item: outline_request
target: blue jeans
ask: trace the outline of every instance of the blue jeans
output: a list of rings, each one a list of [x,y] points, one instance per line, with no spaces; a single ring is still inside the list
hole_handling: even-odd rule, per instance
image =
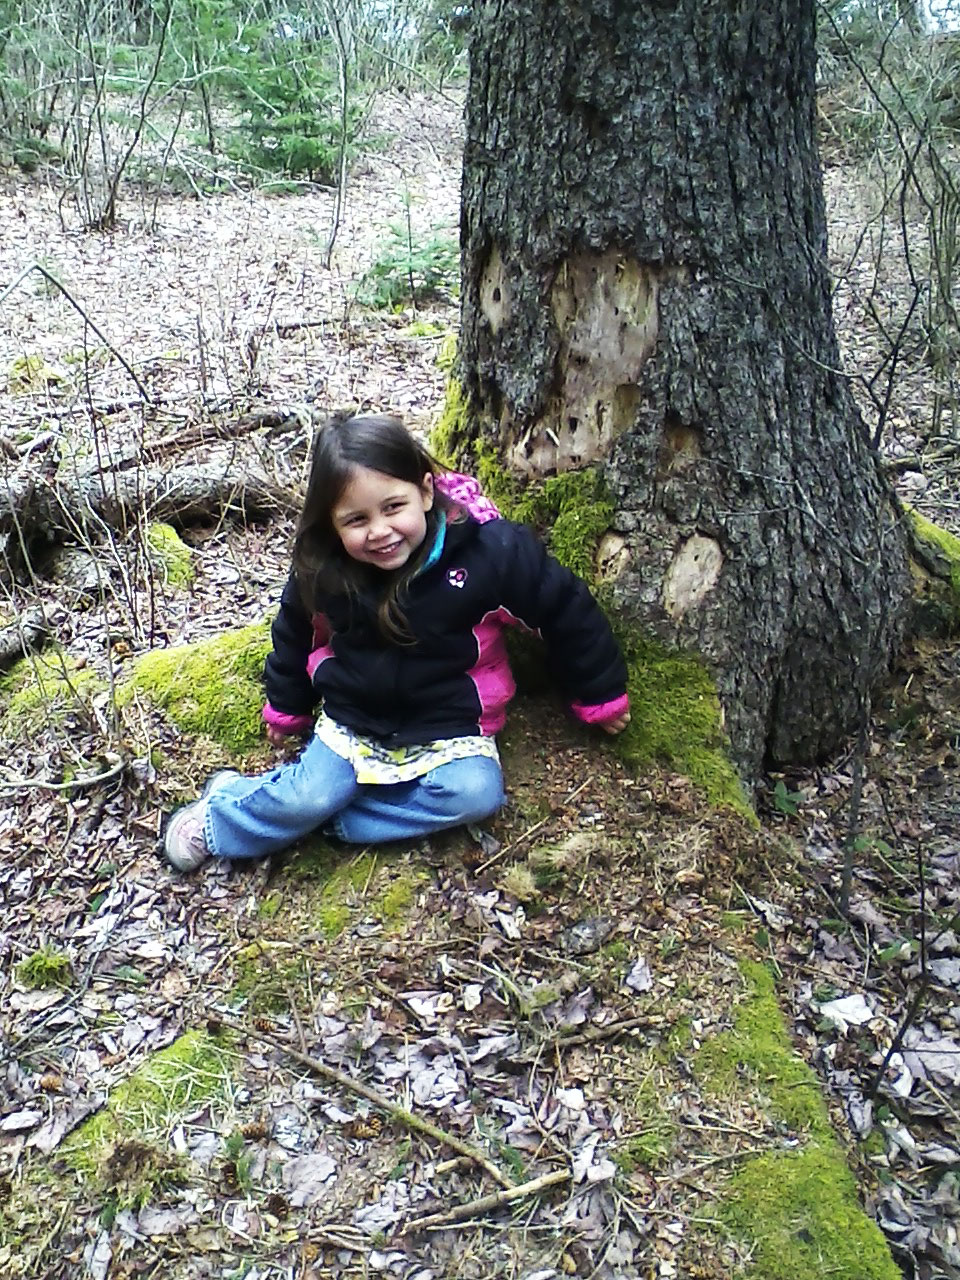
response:
[[[203,833],[208,849],[217,856],[235,859],[257,857],[286,847],[321,826],[349,843],[370,843],[416,837],[488,817],[497,811],[505,800],[499,763],[486,756],[474,756],[450,762],[410,782],[379,785],[360,785],[352,766],[314,736],[297,760],[260,776],[232,778],[208,797]]]

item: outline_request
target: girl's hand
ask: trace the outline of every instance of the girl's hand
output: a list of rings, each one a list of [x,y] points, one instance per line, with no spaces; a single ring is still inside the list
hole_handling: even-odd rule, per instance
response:
[[[607,734],[614,735],[618,734],[623,731],[631,720],[631,716],[629,711],[614,719],[599,725]]]
[[[267,725],[266,730],[266,735],[270,743],[275,746],[282,746],[287,744],[291,735],[290,735],[275,727]]]

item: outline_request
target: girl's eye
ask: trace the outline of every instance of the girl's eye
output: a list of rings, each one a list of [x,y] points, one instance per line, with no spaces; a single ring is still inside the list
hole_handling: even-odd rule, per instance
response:
[[[404,503],[400,501],[391,503],[386,506],[385,511],[387,514],[394,513],[404,507]]]

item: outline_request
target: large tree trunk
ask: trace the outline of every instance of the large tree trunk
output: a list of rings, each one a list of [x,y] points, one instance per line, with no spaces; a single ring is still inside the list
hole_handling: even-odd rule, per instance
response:
[[[829,750],[855,719],[865,688],[886,666],[900,631],[908,583],[905,535],[839,368],[825,264],[825,219],[814,131],[814,2],[772,4],[764,0],[678,0],[670,5],[634,0],[489,0],[476,11],[468,103],[462,215],[463,281],[461,364],[472,442],[496,447],[506,465],[532,479],[601,462],[617,509],[605,550],[617,549],[614,598],[627,615],[671,642],[700,651],[714,673],[735,755],[749,773],[765,761],[808,759]]]

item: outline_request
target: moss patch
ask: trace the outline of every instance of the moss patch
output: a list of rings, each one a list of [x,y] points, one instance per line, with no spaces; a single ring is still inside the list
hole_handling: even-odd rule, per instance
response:
[[[747,996],[737,1007],[733,1029],[717,1036],[703,1045],[695,1056],[695,1070],[717,1093],[733,1095],[741,1091],[745,1074],[766,1097],[776,1118],[796,1132],[827,1138],[832,1135],[818,1080],[810,1068],[795,1052],[776,999],[772,975],[763,964],[745,958],[740,965],[747,984]]]
[[[614,1148],[613,1160],[622,1171],[629,1173],[639,1169],[654,1171],[663,1165],[673,1148],[677,1125],[676,1121],[664,1108],[661,1101],[662,1084],[654,1081],[652,1064],[636,1093],[633,1108],[635,1114],[642,1118],[643,1128],[638,1132],[632,1133]]]
[[[204,1032],[192,1031],[186,1033],[165,1049],[153,1055],[125,1081],[113,1090],[104,1108],[80,1126],[61,1146],[60,1153],[70,1166],[82,1173],[94,1175],[101,1169],[108,1151],[124,1140],[141,1139],[166,1133],[172,1118],[221,1094],[232,1072],[221,1045]]]
[[[7,375],[7,389],[12,395],[41,392],[49,385],[65,381],[63,372],[47,364],[43,356],[37,352],[17,356],[9,367]]]
[[[620,624],[616,629],[627,663],[632,716],[630,726],[617,738],[617,747],[634,766],[659,761],[684,773],[700,786],[713,804],[727,806],[756,823],[755,815],[727,753],[727,740],[722,728],[721,707],[712,678],[698,657],[665,647],[636,629]]]
[[[128,700],[136,690],[143,693],[177,725],[188,732],[205,734],[232,751],[246,751],[261,741],[262,671],[271,646],[269,622],[263,622],[195,644],[151,652],[137,659],[131,679],[120,692],[120,702]]]
[[[116,1143],[107,1151],[99,1164],[96,1180],[106,1196],[105,1213],[109,1221],[119,1210],[130,1209],[139,1210],[168,1189],[182,1185],[187,1182],[187,1163],[182,1157],[174,1156],[160,1148],[131,1137]]]
[[[250,1012],[275,1013],[288,1008],[292,1000],[309,988],[310,967],[316,962],[325,968],[329,963],[325,945],[333,943],[360,918],[374,917],[382,923],[386,932],[393,931],[406,917],[419,887],[429,879],[426,872],[381,849],[352,857],[318,837],[305,843],[288,865],[283,887],[270,895],[257,913],[271,933],[246,947],[237,955],[235,967],[235,992],[243,996]]]
[[[151,562],[155,570],[169,586],[183,588],[189,587],[195,579],[195,571],[191,550],[181,539],[176,531],[171,525],[157,522],[150,525],[147,532],[147,540],[150,550]]]
[[[751,1160],[729,1183],[717,1215],[733,1234],[751,1243],[754,1263],[747,1273],[761,1280],[795,1280],[799,1277],[831,1276],[831,1280],[901,1280],[901,1274],[877,1225],[866,1216],[858,1201],[856,1184],[839,1151],[814,1143],[799,1153],[774,1153]]]
[[[430,435],[429,446],[434,456],[444,464],[456,468],[468,468],[472,465],[469,458],[471,444],[467,431],[468,423],[465,398],[461,382],[451,373],[446,385],[444,405],[439,418]],[[456,360],[456,349],[455,342],[452,351],[443,343],[438,358],[438,365],[443,369],[445,357],[449,359],[449,368],[451,372]]]
[[[310,959],[299,944],[293,942],[262,940],[248,945],[236,956],[234,993],[244,998],[247,1012],[251,1014],[273,1014],[288,1008],[292,995],[304,989],[310,965]]]
[[[56,650],[50,650],[42,655],[33,655],[19,661],[0,677],[0,705],[4,705],[2,727],[3,735],[16,738],[34,733],[46,723],[62,723],[68,714],[86,713],[89,696],[103,687],[100,678],[91,670],[78,668],[75,662]]]
[[[911,566],[914,582],[914,622],[918,631],[936,635],[952,635],[960,631],[960,538],[941,528],[906,506],[913,545],[913,555]]]
[[[915,537],[935,550],[945,562],[949,569],[950,582],[955,592],[960,596],[960,538],[943,529],[925,518],[913,509],[907,508],[907,513],[909,517]]]
[[[17,979],[23,985],[32,989],[45,988],[51,986],[68,986],[72,978],[72,964],[67,954],[52,947],[43,947],[18,964],[16,970]]]
[[[425,872],[411,865],[394,865],[399,855],[392,856],[381,849],[352,858],[322,840],[312,841],[297,856],[290,868],[291,878],[306,882],[296,905],[296,916],[314,925],[330,940],[339,936],[358,912],[376,917],[389,926],[401,919],[413,902],[417,887],[428,878]]]
[[[771,1116],[806,1140],[800,1151],[774,1151],[749,1160],[725,1185],[716,1215],[735,1237],[747,1242],[754,1262],[746,1273],[761,1280],[793,1280],[800,1276],[830,1275],[838,1280],[899,1280],[900,1273],[877,1226],[864,1213],[858,1199],[856,1184],[834,1136],[816,1075],[794,1050],[775,996],[773,977],[764,965],[744,958],[740,966],[748,990],[736,1011],[733,1029],[704,1044],[694,1056],[694,1070],[710,1090],[722,1095],[741,1096],[746,1077],[766,1100]]]
[[[440,345],[436,359],[437,366],[444,372],[451,373],[456,363],[458,346],[456,334],[451,332],[446,335]]]

